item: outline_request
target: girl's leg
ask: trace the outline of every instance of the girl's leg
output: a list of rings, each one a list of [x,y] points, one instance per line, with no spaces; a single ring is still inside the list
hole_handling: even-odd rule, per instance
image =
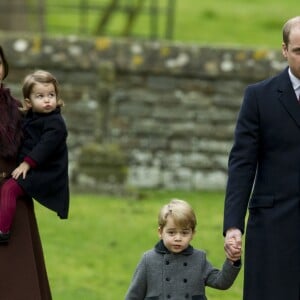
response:
[[[18,185],[17,181],[12,178],[11,178],[2,184],[0,194],[0,231],[3,233],[8,233],[10,230],[12,224],[16,209],[16,199],[21,196],[25,194],[22,188]]]

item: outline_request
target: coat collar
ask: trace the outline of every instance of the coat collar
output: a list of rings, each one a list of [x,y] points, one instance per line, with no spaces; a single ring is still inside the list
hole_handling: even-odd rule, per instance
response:
[[[162,240],[160,240],[155,246],[155,248],[154,248],[157,253],[164,254],[171,254],[171,253],[165,246]],[[177,254],[186,255],[190,255],[192,254],[194,249],[193,248],[190,244],[185,250]]]
[[[57,107],[56,109],[49,113],[41,113],[33,112],[32,109],[29,109],[26,114],[26,117],[29,118],[36,118],[43,117],[51,115],[59,114],[61,110],[60,107]]]
[[[278,87],[277,91],[278,93],[278,98],[286,110],[296,123],[299,128],[300,126],[300,105],[297,100],[297,98],[290,79],[288,72],[288,68],[287,68],[280,74],[279,74],[277,79],[278,81]]]

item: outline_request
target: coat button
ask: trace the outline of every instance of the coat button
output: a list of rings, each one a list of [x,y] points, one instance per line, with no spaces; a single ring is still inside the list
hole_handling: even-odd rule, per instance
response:
[[[189,298],[189,294],[186,294],[185,297],[187,300]]]
[[[170,277],[169,279],[167,276],[166,281],[170,281]]]
[[[185,277],[183,280],[184,283],[187,283],[187,279]]]
[[[169,265],[169,261],[166,261],[165,264],[168,265]]]
[[[187,266],[187,262],[185,262],[184,261],[183,266]]]

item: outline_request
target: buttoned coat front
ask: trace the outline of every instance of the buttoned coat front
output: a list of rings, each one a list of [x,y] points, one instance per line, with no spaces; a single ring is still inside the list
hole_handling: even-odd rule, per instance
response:
[[[187,299],[198,300],[205,300],[205,286],[209,286],[218,289],[226,289],[231,286],[239,272],[240,267],[236,267],[226,260],[221,271],[213,267],[207,259],[204,251],[193,249],[190,245],[187,250],[180,254],[172,254],[165,250],[162,246],[145,252],[135,271],[132,281],[125,298],[127,300],[164,300],[168,299],[179,300]]]
[[[67,137],[67,131],[65,123],[61,115],[59,107],[56,110],[48,114],[28,112],[24,121],[23,129],[24,135],[24,140],[20,152],[20,162],[22,162],[24,157],[28,156],[36,162],[36,167],[30,169],[24,180],[21,175],[17,180],[27,194],[48,208],[56,212],[60,218],[68,218],[69,199],[68,164],[68,153],[66,141]]]
[[[277,76],[250,86],[246,89],[244,98],[238,118],[235,134],[234,144],[229,157],[229,166],[224,218],[224,233],[228,228],[235,227],[243,231],[247,207],[249,207],[249,215],[246,232],[245,259],[244,300],[280,300],[284,299],[293,300],[300,299],[300,106],[298,102],[288,74],[287,68]]]

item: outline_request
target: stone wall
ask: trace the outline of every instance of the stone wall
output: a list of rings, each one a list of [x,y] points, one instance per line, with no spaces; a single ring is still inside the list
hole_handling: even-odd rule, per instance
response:
[[[82,39],[75,37],[12,36],[1,33],[0,42],[7,54],[11,69],[7,82],[16,97],[21,97],[20,88],[23,77],[30,71],[40,68],[50,70],[58,79],[61,86],[61,95],[66,104],[63,112],[69,129],[70,175],[72,186],[80,189],[91,190],[113,189],[117,186],[141,188],[194,189],[223,189],[226,183],[228,154],[232,145],[235,122],[246,85],[274,74],[283,69],[286,65],[279,50],[234,48],[217,48],[192,44],[184,44],[164,41],[158,42],[104,38]]]

